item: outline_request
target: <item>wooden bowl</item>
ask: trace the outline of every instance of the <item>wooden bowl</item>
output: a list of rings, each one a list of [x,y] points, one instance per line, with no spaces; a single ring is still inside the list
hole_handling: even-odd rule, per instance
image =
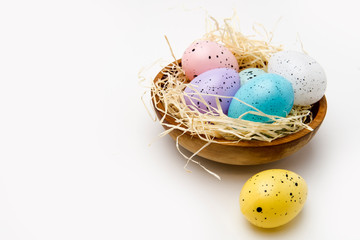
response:
[[[314,130],[312,131],[305,129],[298,132],[275,140],[271,142],[257,141],[259,140],[242,141],[235,143],[222,139],[217,139],[218,143],[212,143],[197,154],[197,155],[207,159],[222,163],[236,165],[254,165],[263,164],[279,160],[288,156],[296,152],[309,142],[317,132],[326,115],[327,107],[327,102],[324,95],[322,99],[315,103],[311,110],[313,115],[313,121],[308,125]],[[206,142],[197,137],[187,133],[179,138],[179,144],[186,149],[193,153],[199,150]],[[184,132],[175,129],[168,134],[175,140],[180,135]],[[176,126],[175,120],[169,115],[165,115],[165,122]],[[164,74],[160,71],[155,78],[154,81],[155,82],[162,78]],[[163,116],[163,114],[155,108],[157,115],[160,120]],[[164,105],[158,101],[157,107],[164,110]],[[182,62],[178,59],[178,63]]]

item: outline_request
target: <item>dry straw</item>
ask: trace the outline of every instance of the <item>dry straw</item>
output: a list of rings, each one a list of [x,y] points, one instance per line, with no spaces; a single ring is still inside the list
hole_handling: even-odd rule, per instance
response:
[[[175,129],[181,130],[185,134],[196,135],[207,143],[191,156],[189,158],[179,150],[178,138],[176,142],[176,146],[180,153],[188,160],[185,169],[190,161],[194,162],[219,179],[220,177],[203,166],[197,161],[193,160],[193,157],[210,144],[216,142],[220,139],[225,139],[231,142],[235,142],[253,140],[270,142],[274,140],[299,131],[305,128],[312,130],[308,125],[312,120],[311,111],[311,106],[294,106],[287,117],[270,116],[251,106],[253,110],[247,113],[265,116],[273,120],[272,124],[248,121],[240,119],[234,119],[223,114],[218,100],[216,107],[211,106],[202,98],[205,94],[197,92],[198,97],[190,96],[186,96],[193,101],[199,101],[205,104],[210,110],[204,114],[193,108],[189,108],[185,103],[185,96],[184,89],[190,85],[180,64],[176,61],[161,70],[164,76],[156,81],[152,81],[150,89],[152,93],[152,100],[157,111],[161,112],[164,117],[158,120],[162,125],[168,129],[160,135],[164,136]],[[210,16],[207,20],[207,33],[201,38],[211,40],[222,44],[233,52],[239,64],[240,69],[255,67],[266,70],[268,61],[272,54],[282,50],[282,46],[275,46],[271,44],[273,36],[272,32],[267,32],[263,26],[259,25],[254,25],[253,29],[256,34],[262,36],[266,40],[258,40],[253,36],[244,36],[235,26],[238,22],[234,16],[229,19],[225,19],[223,25]],[[175,119],[176,125],[171,125],[165,121],[166,114],[171,116]],[[172,56],[176,59],[174,55],[169,42],[168,41]],[[157,106],[160,101],[164,107],[164,109]],[[215,97],[230,98],[225,96],[217,96]],[[238,99],[234,99],[248,105]],[[142,80],[146,79],[140,76]]]
[[[299,131],[305,128],[312,130],[307,124],[311,121],[311,106],[294,106],[287,117],[270,116],[251,106],[253,110],[245,114],[253,114],[267,117],[273,120],[272,124],[248,121],[240,119],[234,119],[227,116],[222,112],[219,101],[216,107],[211,106],[201,97],[207,95],[198,92],[192,96],[187,95],[182,91],[189,85],[181,66],[176,62],[163,69],[164,76],[153,83],[151,89],[153,96],[152,100],[156,103],[159,101],[163,103],[165,110],[161,109],[155,104],[156,109],[163,113],[164,117],[159,122],[170,129],[165,134],[174,129],[178,129],[192,135],[196,135],[200,138],[208,142],[215,142],[219,139],[224,139],[235,142],[247,140],[256,140],[269,142],[273,140]],[[211,23],[207,25],[211,27],[202,39],[206,39],[218,42],[222,44],[234,53],[241,69],[254,67],[261,68],[266,70],[268,60],[272,54],[281,50],[281,47],[271,45],[272,35],[263,28],[267,40],[257,40],[245,35],[234,29],[234,18],[224,20],[224,26],[222,26],[214,19],[210,17]],[[210,110],[205,113],[201,113],[197,109],[188,107],[185,103],[185,96],[195,102],[199,101],[205,104]],[[164,121],[166,114],[170,115],[175,119],[176,125],[170,125]],[[229,98],[225,96],[220,96],[212,95],[216,97]],[[258,32],[258,27],[253,29]],[[234,99],[248,105],[238,99]]]

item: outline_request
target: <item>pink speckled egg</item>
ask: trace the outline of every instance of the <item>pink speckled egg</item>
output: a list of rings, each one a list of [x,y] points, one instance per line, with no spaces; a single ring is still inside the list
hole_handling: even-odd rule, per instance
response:
[[[185,51],[182,57],[182,67],[185,72],[187,78],[191,80],[203,73],[209,70],[217,68],[229,68],[233,69],[238,72],[239,68],[237,61],[234,55],[224,46],[218,43],[212,41],[204,40],[198,40],[191,44]]]

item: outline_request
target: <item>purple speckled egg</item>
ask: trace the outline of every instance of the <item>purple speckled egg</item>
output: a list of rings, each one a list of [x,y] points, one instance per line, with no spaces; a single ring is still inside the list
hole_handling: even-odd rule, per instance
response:
[[[238,63],[232,52],[222,45],[216,42],[205,40],[200,40],[194,42],[187,48],[183,54],[182,59],[182,67],[185,72],[187,78],[191,80],[193,79],[202,73],[212,69],[219,68],[231,68],[238,72],[239,68]]]
[[[186,87],[184,91],[186,104],[192,109],[197,108],[201,113],[210,112],[216,113],[217,106],[216,99],[218,97],[223,113],[227,114],[230,103],[232,98],[240,87],[240,78],[238,73],[234,69],[224,68],[217,68],[205,72],[201,74],[192,80],[190,84]],[[201,101],[201,97],[209,105],[207,106]]]

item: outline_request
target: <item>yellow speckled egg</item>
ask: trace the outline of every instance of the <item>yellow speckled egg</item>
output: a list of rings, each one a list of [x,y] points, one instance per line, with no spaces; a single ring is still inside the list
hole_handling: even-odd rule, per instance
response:
[[[288,170],[280,169],[272,169],[270,170],[263,171],[251,177],[244,185],[240,194],[240,207],[243,214],[249,222],[259,227],[266,228],[271,228],[278,227],[285,224],[294,219],[304,206],[307,196],[307,185],[304,179],[297,174]]]

